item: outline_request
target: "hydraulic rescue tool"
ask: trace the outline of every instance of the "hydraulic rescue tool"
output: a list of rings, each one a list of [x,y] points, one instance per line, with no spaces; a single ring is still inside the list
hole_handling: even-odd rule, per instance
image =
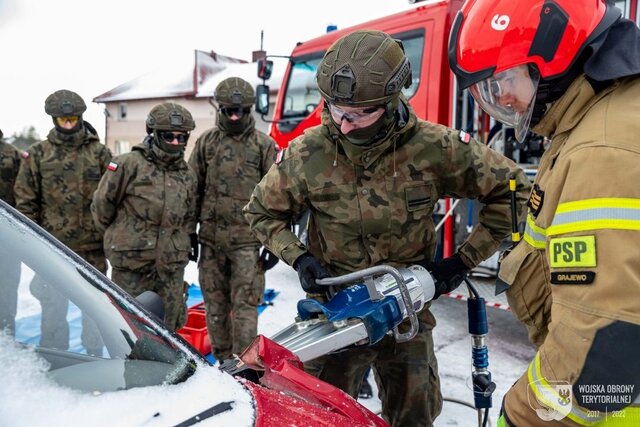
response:
[[[294,323],[272,336],[268,341],[274,342],[296,356],[302,362],[357,346],[372,345],[378,342],[387,334],[393,334],[397,342],[410,341],[418,332],[417,312],[421,311],[426,303],[433,299],[435,292],[435,283],[430,273],[423,267],[418,265],[398,269],[384,264],[337,277],[316,280],[317,284],[327,287],[327,293],[334,294],[326,304],[313,299],[301,299],[297,305],[298,315]],[[488,326],[484,300],[465,277],[469,292],[468,304],[469,330],[472,340],[472,378],[475,407],[478,411],[479,425],[486,425],[491,404],[491,396],[497,385],[491,381],[491,374],[488,370],[488,350],[485,343]],[[268,356],[264,351],[250,348],[237,359],[231,359],[223,362],[221,368],[232,375],[242,376],[254,382],[264,381],[256,370],[260,365],[259,359]],[[401,333],[397,327],[407,318],[411,325],[407,332]],[[335,286],[353,284],[334,293]]]
[[[392,330],[396,341],[403,342],[412,339],[418,331],[418,322],[416,314],[433,298],[435,291],[434,281],[426,269],[417,265],[406,268],[397,269],[386,265],[381,265],[337,277],[318,280],[318,284],[329,287],[353,283],[357,283],[336,293],[331,300],[324,304],[312,299],[305,299],[298,302],[298,317],[295,322],[270,338],[297,355],[302,362],[355,345],[371,345],[376,343]],[[410,330],[405,333],[398,332],[398,325],[407,317],[410,321]]]

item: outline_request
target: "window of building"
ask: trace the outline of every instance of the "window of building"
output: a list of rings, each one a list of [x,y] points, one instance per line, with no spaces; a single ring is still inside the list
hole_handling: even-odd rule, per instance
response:
[[[118,155],[126,153],[130,151],[130,145],[129,141],[125,140],[116,140],[115,145],[116,156],[117,155]]]
[[[118,107],[118,120],[123,121],[125,121],[127,118],[127,104],[125,103],[120,103]]]

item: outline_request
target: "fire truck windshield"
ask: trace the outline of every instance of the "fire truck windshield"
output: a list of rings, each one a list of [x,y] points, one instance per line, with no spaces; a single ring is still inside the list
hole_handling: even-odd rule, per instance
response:
[[[313,57],[297,58],[292,58],[291,67],[291,71],[284,95],[284,101],[282,109],[282,118],[303,118],[309,115],[321,101],[321,96],[318,90],[315,78],[317,68],[322,58],[323,51]]]

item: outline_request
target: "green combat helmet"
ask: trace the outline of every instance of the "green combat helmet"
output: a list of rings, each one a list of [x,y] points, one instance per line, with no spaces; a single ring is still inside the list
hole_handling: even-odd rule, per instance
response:
[[[251,108],[255,102],[255,93],[253,88],[250,83],[238,77],[230,77],[220,82],[215,89],[214,96],[214,100],[221,106],[232,106],[246,108]]]
[[[360,30],[349,34],[336,41],[326,52],[318,68],[316,78],[319,89],[325,100],[337,104],[352,106],[359,106],[382,105],[397,98],[401,90],[411,85],[411,69],[409,61],[406,56],[401,42],[392,38],[384,32],[371,30]]]
[[[220,82],[217,86],[214,93],[214,99],[218,104],[219,108],[218,115],[218,125],[224,131],[234,135],[241,134],[247,129],[251,127],[252,121],[250,112],[255,100],[255,93],[253,88],[249,82],[237,77],[230,77]]]
[[[195,123],[190,112],[181,105],[171,102],[165,102],[154,106],[149,113],[146,120],[146,130],[148,134],[153,134],[155,140],[163,150],[169,152],[184,151],[187,141],[182,142],[178,145],[172,145],[167,142],[161,136],[166,132],[183,132],[187,134],[195,128]]]
[[[58,90],[47,97],[45,101],[45,112],[52,117],[77,116],[81,116],[87,109],[85,102],[77,93],[69,90]]]

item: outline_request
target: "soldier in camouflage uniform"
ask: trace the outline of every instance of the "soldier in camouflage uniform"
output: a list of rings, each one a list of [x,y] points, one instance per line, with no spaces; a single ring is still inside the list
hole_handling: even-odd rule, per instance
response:
[[[92,195],[111,158],[110,150],[101,143],[93,126],[81,118],[87,106],[77,93],[67,90],[58,90],[45,99],[45,112],[51,116],[55,126],[44,141],[34,144],[24,154],[15,186],[16,208],[22,212],[106,275],[107,267],[102,245],[103,234],[96,229],[90,211]],[[39,299],[42,306],[41,338],[40,345],[67,350],[69,343],[69,330],[66,320],[68,300],[45,283],[37,274],[30,284],[31,293]],[[82,343],[89,354],[102,355],[102,339],[93,321],[83,315]]]
[[[164,304],[164,322],[169,329],[178,330],[186,321],[186,306],[184,280],[184,270],[189,260],[191,249],[189,235],[195,231],[195,177],[184,159],[184,153],[189,134],[195,127],[195,123],[189,111],[176,103],[166,102],[152,107],[146,120],[147,137],[129,153],[116,157],[110,164],[94,195],[91,210],[97,227],[105,233],[104,248],[112,268],[112,280],[134,297],[146,291],[153,291],[159,294]]]
[[[255,121],[250,110],[255,100],[254,90],[248,82],[235,76],[221,81],[215,89],[214,99],[218,105],[218,126],[206,131],[197,141],[189,161],[198,178],[197,205],[199,227],[199,240],[202,245],[202,254],[199,266],[199,279],[205,301],[207,324],[213,355],[220,361],[242,352],[257,335],[257,306],[261,301],[264,290],[264,268],[258,268],[260,243],[251,232],[242,212],[255,186],[267,172],[275,160],[275,141],[255,128]]]
[[[11,250],[4,245],[0,245],[0,270],[3,274],[2,281],[2,286],[0,286],[0,330],[7,329],[8,334],[15,334],[15,319],[17,307],[17,291],[20,280],[20,264],[11,262],[11,257],[6,256],[2,251]],[[3,140],[3,134],[0,129],[0,199],[15,207],[14,185],[20,164],[20,151]]]
[[[453,290],[462,280],[464,273],[491,255],[510,232],[511,217],[508,178],[512,172],[517,178],[518,211],[522,213],[529,185],[524,173],[510,160],[470,138],[468,134],[418,119],[400,91],[411,83],[410,65],[400,42],[379,31],[362,30],[343,36],[328,49],[318,69],[317,82],[325,103],[321,124],[291,142],[270,171],[258,185],[244,210],[253,230],[266,247],[297,270],[303,287],[311,297],[321,300],[326,296],[314,280],[331,275],[340,275],[383,264],[399,267],[421,264],[431,270],[436,282],[436,296]],[[442,401],[432,335],[435,320],[427,305],[419,315],[419,332],[411,342],[398,343],[389,335],[373,346],[353,349],[319,358],[305,365],[308,371],[356,397],[364,372],[372,364],[383,407],[383,417],[394,426],[429,426],[441,411]],[[486,204],[480,214],[480,223],[454,256],[435,262],[436,236],[432,216],[437,200],[442,197],[475,198]],[[287,227],[289,220],[306,209],[311,209],[307,248]],[[399,329],[406,332],[408,326],[406,321]]]

